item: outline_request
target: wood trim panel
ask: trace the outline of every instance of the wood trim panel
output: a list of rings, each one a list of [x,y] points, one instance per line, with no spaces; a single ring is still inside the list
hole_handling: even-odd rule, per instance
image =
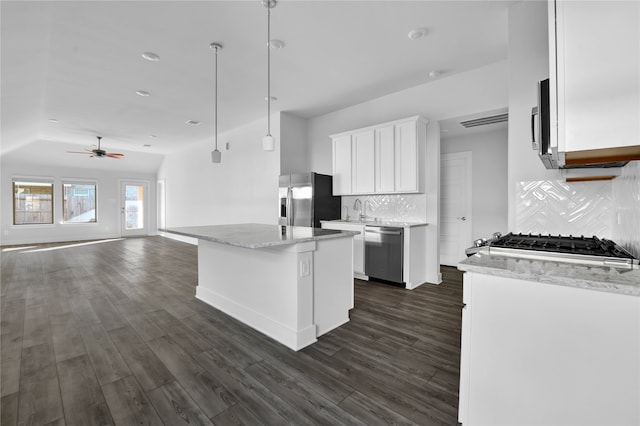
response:
[[[588,150],[565,152],[565,166],[573,166],[589,164],[595,164],[617,162],[640,160],[640,145],[633,146],[629,146]]]
[[[618,176],[614,175],[605,175],[601,176],[592,176],[574,177],[570,177],[566,178],[566,182],[573,182],[594,181],[611,180],[616,178]]]

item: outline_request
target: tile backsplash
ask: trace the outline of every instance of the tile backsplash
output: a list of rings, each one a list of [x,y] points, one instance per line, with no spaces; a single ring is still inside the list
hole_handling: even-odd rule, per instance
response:
[[[638,258],[640,258],[640,161],[635,161],[630,163],[622,169],[622,175],[615,179],[612,183],[613,196],[615,203],[613,214],[613,240],[627,249]]]
[[[386,195],[342,196],[342,218],[345,219],[345,205],[349,210],[349,214],[352,219],[357,218],[360,212],[355,210],[354,206],[356,199],[360,200],[362,207],[362,211],[364,211],[364,204],[368,199],[367,212],[367,216],[383,220],[411,221],[420,222],[424,222],[426,217],[426,199],[424,194],[390,194]]]
[[[599,181],[567,183],[563,180],[551,180],[518,182],[516,190],[516,228],[513,232],[595,236],[602,238],[609,238],[624,247],[637,257],[640,257],[640,161],[633,161],[623,168],[620,176],[611,181]]]
[[[611,181],[599,181],[567,183],[563,180],[546,180],[518,182],[516,192],[516,232],[541,234],[581,235],[611,238],[613,221],[611,213],[613,204],[612,185]]]

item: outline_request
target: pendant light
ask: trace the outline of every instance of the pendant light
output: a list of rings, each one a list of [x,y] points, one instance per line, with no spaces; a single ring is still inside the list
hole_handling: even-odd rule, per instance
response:
[[[211,161],[214,163],[221,163],[221,153],[218,149],[218,144],[217,115],[218,111],[217,100],[217,90],[218,68],[218,54],[219,50],[222,50],[222,45],[217,43],[211,43],[210,47],[215,53],[215,73],[214,96],[215,100],[214,127],[214,133],[215,149],[211,153]]]
[[[270,86],[270,48],[271,50],[270,41],[270,20],[271,8],[275,7],[278,1],[274,0],[262,0],[262,5],[267,8],[267,60],[267,113],[267,122],[268,126],[267,133],[263,138],[262,142],[263,144],[263,150],[268,151],[273,151],[275,147],[275,142],[270,130],[270,105],[271,101]]]

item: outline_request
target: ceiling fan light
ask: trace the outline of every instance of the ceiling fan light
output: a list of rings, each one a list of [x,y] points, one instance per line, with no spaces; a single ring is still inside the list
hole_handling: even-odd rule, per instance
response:
[[[212,163],[221,163],[221,152],[216,148],[215,150],[211,151],[211,159]]]
[[[264,151],[274,151],[275,147],[275,143],[274,139],[272,135],[269,134],[264,136],[262,140],[263,148]]]

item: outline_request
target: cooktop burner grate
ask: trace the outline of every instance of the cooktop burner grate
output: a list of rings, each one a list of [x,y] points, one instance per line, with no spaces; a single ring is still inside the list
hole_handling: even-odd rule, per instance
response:
[[[596,256],[628,258],[634,259],[632,255],[612,241],[595,237],[573,236],[559,236],[536,234],[516,234],[511,233],[493,240],[489,245],[493,247],[510,248],[516,249],[541,251],[553,253],[566,253]]]
[[[477,240],[474,246],[466,250],[467,255],[472,255],[486,247],[489,254],[525,258],[540,259],[605,266],[612,266],[618,268],[637,268],[640,262],[633,255],[613,241],[596,237],[531,234],[518,234],[510,233],[503,236],[497,233],[489,240]]]

